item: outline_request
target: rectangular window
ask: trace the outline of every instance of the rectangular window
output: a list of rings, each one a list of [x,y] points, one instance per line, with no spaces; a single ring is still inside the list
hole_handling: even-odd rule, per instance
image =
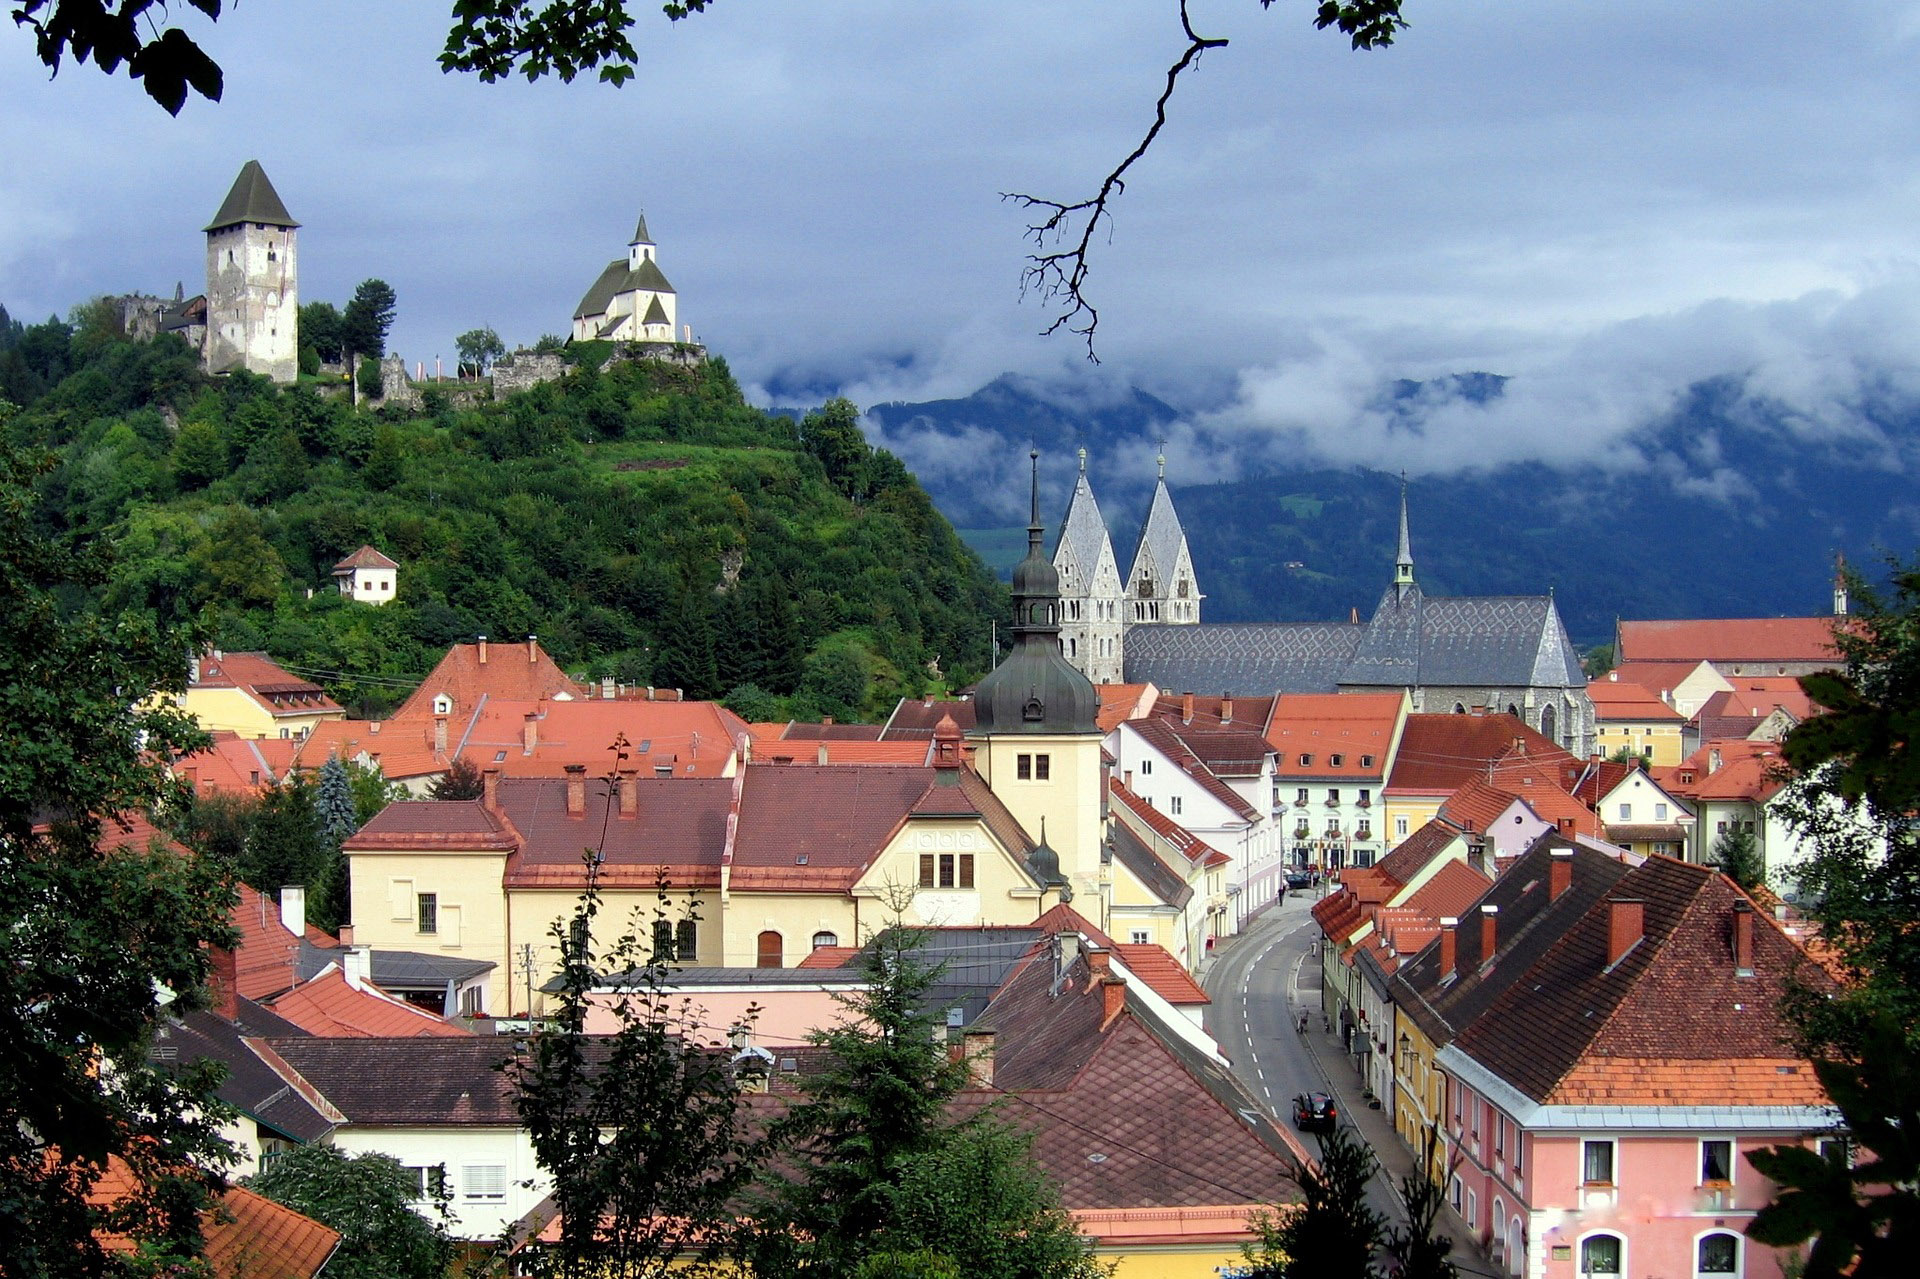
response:
[[[674,937],[672,921],[657,918],[652,925],[652,936],[653,958],[657,961],[672,960],[674,956]]]
[[[1656,821],[1665,822],[1668,818],[1668,805],[1661,803],[1654,804],[1654,813]]]
[[[1313,762],[1313,755],[1309,753],[1301,753],[1298,758],[1300,767],[1311,767]]]
[[[507,1187],[506,1168],[502,1165],[468,1165],[462,1168],[462,1197],[469,1201],[505,1201]]]
[[[938,859],[938,887],[948,889],[955,887],[955,854],[939,854]]]
[[[1619,820],[1625,822],[1631,820],[1631,806],[1627,803],[1623,803],[1619,805]]]
[[[1296,805],[1306,805],[1309,801],[1308,792],[1308,788],[1302,787],[1296,789]]]
[[[435,934],[438,930],[437,893],[422,893],[417,895],[417,931],[422,934]]]
[[[1514,1129],[1511,1153],[1511,1164],[1512,1172],[1516,1180],[1521,1176],[1523,1169],[1524,1141],[1523,1133],[1516,1124]]]
[[[1032,780],[1033,766],[1033,758],[1031,754],[1022,753],[1017,756],[1016,765],[1016,776],[1018,780]]]
[[[1339,768],[1343,766],[1343,755],[1337,753],[1330,755],[1330,767]]]
[[[1143,929],[1133,929],[1130,933],[1130,943],[1136,945],[1143,945],[1150,944],[1151,938],[1149,930]]]
[[[1593,1185],[1613,1185],[1615,1180],[1615,1146],[1611,1140],[1596,1140],[1583,1142],[1583,1182]]]
[[[411,1188],[409,1196],[412,1201],[421,1202],[438,1196],[444,1191],[446,1174],[444,1164],[427,1166],[406,1165],[402,1167],[409,1180]]]
[[[1847,1137],[1819,1139],[1816,1148],[1822,1159],[1851,1166],[1852,1161],[1851,1142]]]
[[[1152,762],[1150,758],[1144,758],[1140,760],[1140,771],[1142,775],[1150,775],[1152,770],[1151,767]]]
[[[1363,807],[1370,806],[1371,801],[1370,796],[1370,789],[1366,788],[1360,788],[1358,795],[1358,804]]]
[[[1034,780],[1045,781],[1050,779],[1050,754],[1039,754],[1034,757]]]
[[[1395,819],[1395,832],[1396,838],[1405,838],[1408,834],[1408,818],[1405,816],[1397,816]]]
[[[1730,1183],[1733,1177],[1732,1146],[1731,1140],[1702,1140],[1701,1145],[1701,1184]]]
[[[1169,798],[1170,811],[1171,815],[1177,816],[1182,814],[1183,808],[1182,796],[1174,796]]]
[[[1327,795],[1327,801],[1329,805],[1337,805],[1340,801],[1340,792],[1338,788],[1329,788]]]
[[[697,951],[697,922],[690,918],[678,920],[676,927],[676,959],[684,963],[690,963],[695,960]]]
[[[936,886],[936,859],[934,854],[921,854],[919,858],[919,887],[924,888],[932,888]]]

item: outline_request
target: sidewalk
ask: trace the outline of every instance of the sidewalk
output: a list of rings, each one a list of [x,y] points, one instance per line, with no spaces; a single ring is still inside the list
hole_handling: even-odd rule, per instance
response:
[[[1380,1176],[1404,1221],[1405,1204],[1398,1190],[1400,1180],[1417,1172],[1417,1159],[1400,1138],[1385,1109],[1370,1109],[1362,1094],[1362,1086],[1346,1054],[1342,1052],[1338,1034],[1324,1030],[1322,1019],[1316,1008],[1303,1038],[1343,1115],[1375,1154]],[[1502,1274],[1472,1242],[1473,1234],[1466,1221],[1448,1206],[1444,1206],[1437,1228],[1453,1240],[1451,1258],[1462,1276],[1498,1276]],[[1303,986],[1311,970],[1314,990],[1320,985],[1319,958],[1315,958],[1302,973]]]

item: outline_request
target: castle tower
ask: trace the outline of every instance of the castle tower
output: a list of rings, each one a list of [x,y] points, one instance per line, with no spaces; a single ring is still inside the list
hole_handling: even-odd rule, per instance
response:
[[[298,374],[297,222],[292,219],[258,162],[250,159],[243,167],[215,217],[207,227],[207,318],[202,361],[209,373],[224,373],[243,368],[281,382],[293,382]]]
[[[1079,450],[1080,469],[1052,557],[1062,585],[1061,646],[1066,659],[1096,684],[1121,682],[1123,662],[1123,588],[1109,534],[1086,476],[1086,449]]]
[[[1158,457],[1159,477],[1126,586],[1126,624],[1156,623],[1197,624],[1200,619],[1200,604],[1204,597],[1199,593],[1187,541],[1164,479],[1165,455]]]
[[[1098,900],[1104,787],[1097,695],[1089,680],[1063,658],[1060,643],[1060,575],[1045,556],[1039,510],[1037,452],[1033,453],[1032,505],[1028,552],[1013,574],[1013,649],[978,685],[975,694],[975,769],[1031,836],[1041,836],[1057,852],[1060,874],[1076,894]]]

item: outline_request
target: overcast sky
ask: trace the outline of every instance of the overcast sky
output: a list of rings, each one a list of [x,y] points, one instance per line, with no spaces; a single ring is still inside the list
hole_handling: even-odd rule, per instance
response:
[[[1915,127],[1920,5],[1796,0],[1407,0],[1413,26],[1391,50],[1362,54],[1311,26],[1311,0],[1196,0],[1198,29],[1232,39],[1181,86],[1167,131],[1128,185],[1088,286],[1102,311],[1100,379],[1136,383],[1197,414],[1183,436],[1197,469],[1287,464],[1302,443],[1330,459],[1428,471],[1518,457],[1610,461],[1615,442],[1699,376],[1744,373],[1811,432],[1856,432],[1866,387],[1920,388],[1920,128]],[[301,298],[343,301],[361,278],[382,276],[400,295],[393,345],[411,362],[451,356],[455,333],[490,324],[511,344],[566,330],[575,303],[644,210],[686,321],[758,397],[793,403],[840,391],[863,403],[963,395],[1005,370],[1089,382],[1075,341],[1037,336],[1049,313],[1018,295],[1023,218],[998,192],[1082,196],[1139,135],[1180,38],[1173,0],[1052,0],[1048,4],[731,0],[677,25],[637,0],[640,71],[627,86],[484,84],[438,71],[444,7],[387,0],[250,0],[212,26],[182,4],[174,14],[226,67],[226,99],[167,117],[130,82],[71,65],[49,82],[26,35],[0,26],[0,304],[31,321],[103,292],[203,287],[203,227],[245,159],[258,158],[301,223]],[[1501,407],[1439,410],[1419,435],[1393,429],[1365,408],[1384,380],[1471,369],[1516,377]]]

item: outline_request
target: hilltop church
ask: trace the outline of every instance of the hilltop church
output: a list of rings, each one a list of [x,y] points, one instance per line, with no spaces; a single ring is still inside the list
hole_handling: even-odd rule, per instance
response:
[[[1399,539],[1393,577],[1368,620],[1330,623],[1201,623],[1198,586],[1186,537],[1166,485],[1164,459],[1131,571],[1122,585],[1112,544],[1085,473],[1085,452],[1054,552],[1064,612],[1059,632],[1062,656],[1096,683],[1152,683],[1164,690],[1265,696],[1280,692],[1408,691],[1414,712],[1464,712],[1479,707],[1511,713],[1576,754],[1587,754],[1597,739],[1583,668],[1551,596],[1428,596],[1416,581],[1404,485],[1401,496]]]

